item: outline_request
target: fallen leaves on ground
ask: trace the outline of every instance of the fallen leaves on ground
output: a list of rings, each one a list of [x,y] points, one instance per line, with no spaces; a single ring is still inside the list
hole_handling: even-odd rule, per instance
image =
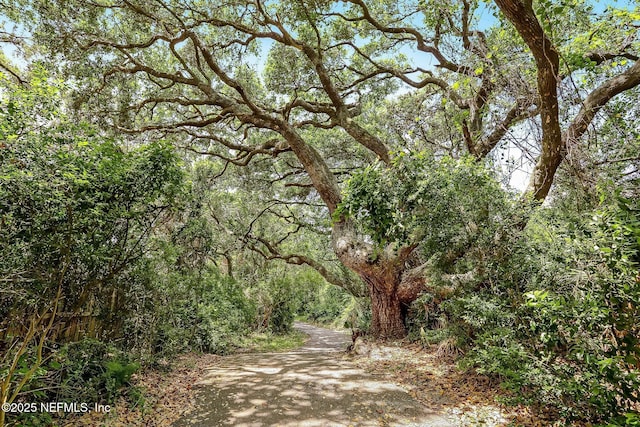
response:
[[[192,388],[201,377],[206,368],[213,366],[219,361],[219,356],[208,354],[186,354],[178,358],[171,364],[172,368],[167,372],[159,370],[147,370],[132,377],[132,384],[142,390],[143,404],[135,405],[122,398],[114,405],[109,413],[91,412],[65,421],[61,424],[66,427],[130,427],[167,427],[189,411],[195,406],[195,393]]]
[[[348,359],[367,371],[402,385],[417,400],[434,412],[443,414],[457,426],[491,426],[516,425],[532,427],[549,425],[549,422],[526,406],[506,407],[495,402],[502,394],[497,384],[487,377],[467,372],[462,372],[456,367],[455,360],[443,358],[436,348],[424,348],[418,344],[403,343],[369,344],[372,350],[364,355],[347,355]],[[172,362],[172,369],[168,372],[148,370],[134,377],[133,384],[143,391],[144,405],[135,406],[121,398],[108,414],[93,412],[63,422],[64,427],[129,427],[167,427],[195,407],[196,392],[192,389],[206,369],[217,364],[221,357],[214,355],[186,354]],[[380,425],[385,425],[383,417]]]
[[[459,371],[453,358],[443,357],[437,347],[423,348],[420,344],[402,342],[387,344],[382,343],[368,344],[370,350],[363,354],[349,354],[348,358],[366,371],[382,376],[405,387],[414,398],[424,404],[428,409],[445,415],[450,421],[459,426],[491,426],[518,425],[531,427],[549,425],[549,421],[525,406],[508,407],[497,403],[500,397],[504,397],[496,382],[485,376]]]

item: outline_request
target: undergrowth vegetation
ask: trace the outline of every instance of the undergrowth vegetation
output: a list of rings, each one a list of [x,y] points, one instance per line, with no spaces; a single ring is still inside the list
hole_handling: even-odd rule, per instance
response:
[[[496,377],[511,394],[510,402],[533,404],[548,411],[557,410],[557,417],[566,421],[610,422],[631,425],[640,399],[640,348],[638,324],[640,293],[640,207],[637,201],[618,196],[603,197],[595,208],[577,213],[558,207],[543,208],[533,216],[519,238],[504,248],[509,254],[475,282],[460,287],[438,304],[434,304],[437,292],[424,294],[411,306],[412,336],[426,344],[447,343],[464,354],[460,365]]]
[[[164,369],[175,355],[187,352],[226,354],[236,351],[278,351],[301,345],[305,337],[291,330],[304,287],[317,288],[320,276],[290,273],[279,267],[264,264],[255,269],[253,259],[238,263],[237,272],[219,263],[219,240],[205,211],[208,191],[198,179],[198,167],[188,168],[170,145],[163,142],[128,144],[105,136],[88,123],[75,123],[60,112],[60,87],[50,81],[43,71],[37,71],[28,88],[5,81],[0,115],[0,173],[0,274],[3,283],[0,298],[0,400],[4,403],[37,405],[42,402],[112,404],[121,397],[133,405],[144,405],[144,391],[132,386],[131,376],[149,368]],[[56,413],[37,411],[1,411],[0,425],[49,425],[56,422]],[[47,125],[39,126],[34,117]]]

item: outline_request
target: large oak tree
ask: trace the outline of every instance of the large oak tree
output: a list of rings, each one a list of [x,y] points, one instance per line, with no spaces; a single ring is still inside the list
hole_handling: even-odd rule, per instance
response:
[[[76,94],[76,107],[121,132],[161,135],[196,152],[216,157],[225,163],[253,168],[258,158],[272,159],[280,168],[273,180],[302,188],[312,188],[322,202],[331,221],[331,244],[336,257],[365,281],[372,304],[372,333],[383,338],[404,336],[403,310],[428,284],[427,263],[416,254],[419,240],[379,247],[338,209],[343,199],[340,180],[352,167],[375,162],[390,165],[391,151],[403,148],[402,139],[411,139],[459,153],[466,152],[481,160],[491,155],[507,138],[533,140],[537,159],[526,196],[541,201],[548,196],[557,170],[572,150],[577,151],[588,127],[601,125],[604,120],[594,120],[600,109],[617,95],[640,84],[636,14],[612,9],[598,17],[585,2],[495,0],[499,10],[473,1],[440,1],[298,0],[290,2],[264,2],[260,0],[198,1],[77,0],[62,2],[20,2],[24,17],[33,17],[31,30],[39,46],[48,46],[46,61],[69,79]],[[416,122],[426,122],[424,135],[410,136],[393,122],[399,119],[387,105],[407,95],[418,105]],[[334,284],[342,281],[312,257],[280,253],[277,243],[253,238],[252,244],[266,255],[315,268]],[[521,132],[525,121],[541,128],[541,138]],[[591,76],[582,83],[575,83],[582,76]],[[345,153],[358,152],[355,160]]]

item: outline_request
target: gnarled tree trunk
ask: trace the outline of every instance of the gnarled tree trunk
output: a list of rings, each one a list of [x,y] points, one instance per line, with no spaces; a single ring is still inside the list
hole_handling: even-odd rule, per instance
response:
[[[402,304],[396,291],[386,292],[380,289],[373,284],[369,284],[369,290],[370,294],[372,315],[370,332],[374,336],[380,338],[403,338],[406,334],[406,329],[404,319],[405,310],[402,309]]]
[[[343,264],[357,273],[364,280],[368,287],[372,313],[371,332],[374,337],[394,339],[406,336],[405,316],[406,312],[405,307],[417,298],[425,283],[424,267],[412,268],[407,267],[407,261],[416,247],[377,249],[359,236],[350,220],[343,220],[334,224],[332,238],[334,251]]]

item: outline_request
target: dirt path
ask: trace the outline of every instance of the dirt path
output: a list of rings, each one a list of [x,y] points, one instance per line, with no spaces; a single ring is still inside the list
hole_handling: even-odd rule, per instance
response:
[[[430,412],[399,386],[367,373],[340,357],[350,340],[348,336],[342,333],[296,322],[296,328],[308,334],[310,338],[303,347],[291,352],[279,353],[233,355],[225,358],[222,363],[209,369],[197,384],[200,387],[195,410],[174,424],[175,427],[199,426],[215,427],[220,426],[254,427],[265,426],[299,427],[362,426],[451,426],[443,417]]]

